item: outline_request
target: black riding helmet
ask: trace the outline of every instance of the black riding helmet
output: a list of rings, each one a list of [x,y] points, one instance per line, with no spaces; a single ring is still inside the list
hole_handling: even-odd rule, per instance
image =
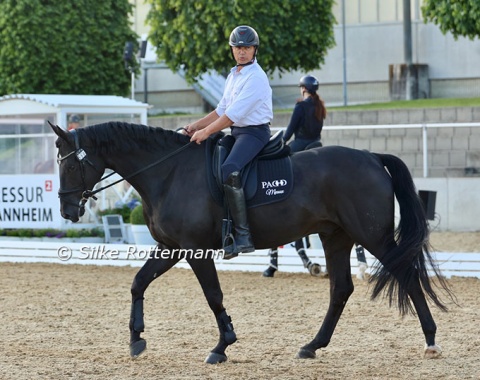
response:
[[[300,80],[299,87],[305,87],[308,92],[313,94],[314,93],[318,90],[319,86],[319,83],[316,77],[309,75],[305,75],[307,76],[303,76]]]
[[[232,47],[241,46],[254,46],[255,48],[254,59],[256,55],[259,44],[259,38],[257,32],[250,26],[243,25],[237,27],[231,32],[229,40],[229,44],[231,47],[231,52],[233,59],[234,57]]]
[[[231,32],[229,42],[230,46],[257,46],[258,48],[259,42],[259,38],[257,33],[252,27],[248,26],[238,26]]]

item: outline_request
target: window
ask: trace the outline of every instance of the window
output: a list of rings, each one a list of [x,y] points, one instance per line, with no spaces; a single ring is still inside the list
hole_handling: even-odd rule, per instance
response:
[[[17,174],[54,173],[55,151],[55,137],[44,119],[0,119],[0,160],[2,164],[0,167],[0,174]]]

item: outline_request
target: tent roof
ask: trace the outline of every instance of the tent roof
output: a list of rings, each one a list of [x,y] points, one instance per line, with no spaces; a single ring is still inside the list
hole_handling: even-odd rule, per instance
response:
[[[149,105],[138,101],[118,96],[108,95],[73,95],[51,94],[13,94],[0,97],[0,102],[6,100],[19,99],[30,100],[36,102],[43,103],[57,108],[67,106],[79,106],[92,105],[96,106],[111,107],[117,108],[126,106],[131,107],[148,108]]]
[[[48,114],[61,112],[68,113],[89,113],[116,114],[137,113],[144,114],[150,106],[145,103],[130,99],[118,96],[106,95],[73,95],[51,94],[13,94],[0,97],[0,115],[6,116],[36,114]]]

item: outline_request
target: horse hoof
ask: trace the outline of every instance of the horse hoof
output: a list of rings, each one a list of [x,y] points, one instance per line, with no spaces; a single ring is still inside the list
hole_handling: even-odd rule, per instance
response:
[[[130,344],[130,354],[133,359],[138,358],[146,349],[146,341],[145,339],[141,339],[137,341]]]
[[[296,358],[299,359],[312,359],[316,358],[316,356],[315,352],[303,348],[297,353]]]
[[[204,362],[208,364],[215,364],[222,363],[227,361],[227,356],[222,354],[214,353],[216,352],[211,352],[207,357]]]
[[[309,273],[313,276],[320,277],[322,273],[320,264],[314,263],[310,265],[309,269]]]
[[[267,277],[271,278],[274,277],[274,272],[275,274],[276,269],[270,266],[270,267],[266,269],[263,273],[263,277]]]
[[[438,358],[441,356],[442,352],[442,350],[440,346],[436,345],[428,346],[426,344],[424,354],[424,358],[429,359],[433,359]]]
[[[365,274],[367,267],[367,265],[363,263],[360,263],[358,267],[358,271],[356,277],[360,280],[364,280],[365,278]]]

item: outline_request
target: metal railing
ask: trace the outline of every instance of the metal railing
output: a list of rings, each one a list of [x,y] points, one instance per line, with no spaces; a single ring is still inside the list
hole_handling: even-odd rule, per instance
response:
[[[423,177],[428,178],[429,167],[428,156],[429,151],[428,146],[428,130],[435,128],[475,128],[480,127],[480,122],[476,122],[474,123],[426,123],[404,124],[394,124],[372,125],[349,125],[327,126],[323,126],[323,131],[356,130],[364,130],[371,129],[369,130],[400,129],[420,129],[422,132],[422,137]],[[272,127],[272,131],[275,132],[279,130],[285,130],[287,127]],[[480,144],[479,149],[480,151]]]

